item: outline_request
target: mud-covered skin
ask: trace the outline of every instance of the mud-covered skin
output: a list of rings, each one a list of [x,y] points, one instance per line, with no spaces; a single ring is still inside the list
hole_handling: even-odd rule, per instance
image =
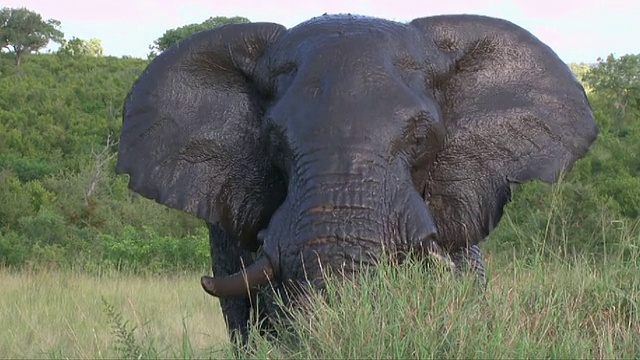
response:
[[[469,266],[485,284],[486,276],[478,243],[496,227],[515,186],[536,179],[552,182],[586,152],[597,136],[597,128],[582,86],[552,50],[522,28],[503,20],[479,16],[459,15],[420,18],[405,24],[379,19],[346,15],[316,17],[291,29],[272,23],[234,24],[198,33],[168,49],[150,63],[125,100],[117,172],[130,174],[130,188],[148,198],[195,215],[216,226],[210,237],[215,278],[242,270],[241,258],[254,260],[259,250],[275,275],[275,285],[308,282],[321,287],[322,269],[356,272],[361,266],[374,266],[379,255],[436,254],[461,270]],[[221,304],[230,328],[243,334],[254,302],[241,297],[222,299]]]

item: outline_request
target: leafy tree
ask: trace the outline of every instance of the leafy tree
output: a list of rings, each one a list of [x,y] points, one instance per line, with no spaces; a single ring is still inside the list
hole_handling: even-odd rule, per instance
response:
[[[70,41],[62,40],[61,45],[57,53],[61,55],[70,56],[91,56],[96,57],[103,56],[104,52],[102,45],[101,40],[97,39],[84,40],[79,38],[73,37]]]
[[[50,41],[61,42],[64,36],[62,32],[57,29],[60,25],[60,21],[53,19],[43,21],[41,15],[25,8],[5,8],[0,9],[0,44],[2,48],[5,48],[14,53],[16,66],[20,66],[23,55],[44,48]]]
[[[597,92],[609,98],[614,106],[618,111],[618,116],[623,119],[627,113],[630,106],[636,108],[638,107],[640,99],[640,54],[633,55],[631,54],[621,56],[617,58],[612,54],[603,59],[598,57],[598,64],[587,72],[584,76],[584,80]]]
[[[590,71],[593,66],[589,64],[583,63],[570,63],[569,66],[571,70],[574,74],[578,80],[584,83],[584,78],[586,74]],[[591,89],[586,89],[587,91]]]
[[[246,18],[237,16],[229,18],[217,16],[219,17],[212,17],[199,24],[196,23],[187,25],[173,29],[168,30],[149,47],[153,51],[148,55],[151,58],[167,49],[174,44],[186,38],[194,33],[206,30],[223,25],[235,23],[247,23],[251,21]]]

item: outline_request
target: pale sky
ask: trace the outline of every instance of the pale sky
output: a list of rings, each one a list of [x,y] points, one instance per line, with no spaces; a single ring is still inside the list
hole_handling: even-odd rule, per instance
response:
[[[145,57],[149,51],[149,45],[169,29],[192,23],[199,23],[212,16],[245,16],[253,22],[263,21],[280,23],[288,28],[312,17],[327,13],[349,13],[379,17],[405,22],[414,18],[444,14],[479,14],[503,18],[522,26],[553,48],[565,62],[595,62],[597,58],[613,53],[617,56],[640,53],[640,0],[541,0],[367,0],[322,1],[288,0],[126,0],[3,0],[1,7],[25,7],[40,14],[46,19],[52,18],[62,21],[61,29],[68,40],[73,36],[83,39],[97,38],[101,40],[107,55]]]

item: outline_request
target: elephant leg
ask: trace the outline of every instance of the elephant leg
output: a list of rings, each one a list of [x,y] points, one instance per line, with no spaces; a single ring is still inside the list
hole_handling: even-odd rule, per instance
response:
[[[242,248],[237,240],[228,235],[218,224],[209,224],[210,251],[212,262],[212,268],[214,276],[227,276],[236,273],[253,262],[252,253]],[[250,297],[244,298],[219,298],[223,316],[225,320],[231,341],[235,343],[239,340],[242,344],[246,344],[248,339],[248,328],[252,306]]]
[[[463,248],[451,254],[451,259],[455,265],[456,271],[461,272],[469,271],[475,275],[483,290],[485,289],[487,284],[486,270],[482,253],[478,245],[471,245],[473,246]]]

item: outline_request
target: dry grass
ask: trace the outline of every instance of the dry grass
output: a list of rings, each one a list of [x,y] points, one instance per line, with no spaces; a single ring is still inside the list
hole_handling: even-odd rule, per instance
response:
[[[487,251],[489,282],[486,292],[482,292],[467,278],[456,278],[448,271],[426,270],[423,264],[411,263],[398,267],[384,263],[373,272],[355,282],[328,282],[328,297],[314,297],[310,313],[299,313],[277,344],[254,334],[252,344],[242,358],[490,358],[640,358],[640,225],[626,224],[618,239],[601,252],[569,253],[559,246],[564,238],[525,238],[531,249],[524,255],[509,254],[504,251]],[[90,275],[69,271],[14,271],[0,270],[0,357],[14,358],[227,358],[232,357],[218,303],[199,289],[198,274],[185,274],[168,277],[117,274]]]
[[[126,326],[132,333],[138,343],[149,353],[162,357],[184,357],[215,356],[216,346],[220,347],[227,342],[226,331],[218,303],[199,288],[199,276],[195,274],[170,277],[147,277],[112,274],[100,276],[92,276],[79,273],[58,271],[46,272],[11,272],[0,269],[0,325],[0,358],[118,358],[122,354],[117,350],[118,336],[113,319],[106,311],[105,302],[127,322]]]
[[[490,284],[484,294],[467,279],[456,279],[449,272],[427,271],[419,264],[410,264],[400,267],[382,266],[357,284],[329,283],[329,301],[316,297],[312,312],[299,316],[294,322],[293,331],[278,344],[256,336],[251,349],[241,357],[268,358],[636,358],[640,355],[640,254],[634,241],[626,250],[605,260],[589,258],[557,259],[542,258],[526,262],[506,256],[495,256],[489,264]],[[0,318],[3,329],[0,333],[0,355],[9,358],[229,358],[231,354],[217,302],[200,290],[196,273],[170,277],[135,276],[114,274],[97,276],[65,271],[15,272],[0,269]]]

